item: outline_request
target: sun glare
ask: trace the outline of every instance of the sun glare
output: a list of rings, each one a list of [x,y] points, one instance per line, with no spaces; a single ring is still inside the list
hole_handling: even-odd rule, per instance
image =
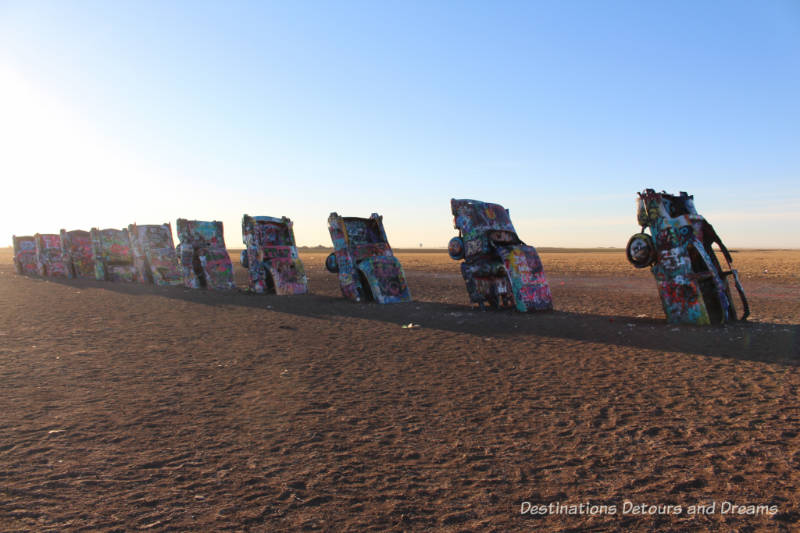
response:
[[[146,190],[156,179],[154,172],[143,169],[134,158],[122,152],[78,112],[61,102],[56,94],[51,94],[11,69],[0,66],[0,169],[5,197],[13,200],[6,203],[0,218],[0,231],[3,246],[10,244],[12,234],[55,232],[65,226],[87,229],[93,226],[124,225],[150,213]]]

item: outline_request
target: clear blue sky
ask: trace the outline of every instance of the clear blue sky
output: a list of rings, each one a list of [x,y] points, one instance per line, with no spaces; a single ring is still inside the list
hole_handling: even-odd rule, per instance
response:
[[[171,221],[179,217],[223,220],[228,247],[241,245],[241,213],[292,217],[300,245],[330,244],[325,220],[332,210],[352,217],[381,212],[393,246],[444,246],[454,233],[448,199],[459,196],[497,202],[508,207],[522,240],[537,246],[622,246],[636,230],[634,194],[646,187],[694,193],[697,206],[731,247],[800,247],[800,1],[619,2],[571,1],[477,2],[291,1],[273,2],[12,2],[0,0],[0,245],[10,244],[12,234]]]

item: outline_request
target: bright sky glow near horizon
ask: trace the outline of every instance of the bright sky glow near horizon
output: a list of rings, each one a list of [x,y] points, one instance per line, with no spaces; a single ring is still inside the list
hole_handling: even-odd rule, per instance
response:
[[[332,210],[351,217],[380,212],[393,247],[443,247],[454,234],[448,200],[455,197],[497,202],[508,208],[521,239],[534,246],[624,246],[637,227],[634,194],[645,188],[694,194],[696,206],[730,247],[800,248],[800,2],[789,0],[762,2],[595,2],[579,1],[231,2],[74,2],[0,1],[0,246],[11,245],[11,235],[168,222],[181,218],[224,221],[227,246],[241,247],[241,214],[291,217],[299,245],[331,245],[325,221]]]

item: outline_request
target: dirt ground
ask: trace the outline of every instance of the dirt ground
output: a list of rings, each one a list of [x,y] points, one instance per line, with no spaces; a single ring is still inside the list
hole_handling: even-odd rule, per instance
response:
[[[800,251],[743,251],[733,254],[753,311],[749,322],[708,328],[666,325],[651,273],[633,269],[619,252],[541,253],[556,304],[551,313],[481,312],[470,307],[458,266],[443,253],[400,254],[415,302],[395,305],[355,304],[342,300],[335,277],[323,269],[324,253],[302,253],[313,294],[299,297],[262,296],[88,281],[55,281],[16,276],[7,250],[0,257],[0,527],[4,531],[299,531],[714,531],[799,530],[800,510]],[[520,513],[527,507],[561,504],[567,509],[543,514]],[[772,511],[742,508],[759,514],[740,514],[730,504],[774,506]],[[662,505],[656,514],[632,505]],[[697,504],[707,504],[706,513],[689,514]],[[237,283],[245,285],[245,272],[237,266]]]

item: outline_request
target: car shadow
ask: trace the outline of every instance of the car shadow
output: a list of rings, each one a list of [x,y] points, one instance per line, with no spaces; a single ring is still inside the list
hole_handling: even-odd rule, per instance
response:
[[[348,301],[341,297],[317,294],[295,296],[257,295],[242,290],[220,291],[196,290],[179,287],[162,287],[132,283],[113,283],[82,279],[48,279],[51,281],[78,288],[98,288],[129,295],[153,295],[215,307],[234,306],[251,308],[317,319],[331,319],[346,318],[403,325],[413,324],[423,328],[460,333],[486,338],[512,339],[530,335],[642,349],[681,353],[800,366],[800,325],[762,322],[738,322],[723,326],[698,326],[669,324],[662,319],[556,311],[524,314],[511,310],[480,310],[469,305],[423,301],[383,305],[371,303],[361,304]]]

